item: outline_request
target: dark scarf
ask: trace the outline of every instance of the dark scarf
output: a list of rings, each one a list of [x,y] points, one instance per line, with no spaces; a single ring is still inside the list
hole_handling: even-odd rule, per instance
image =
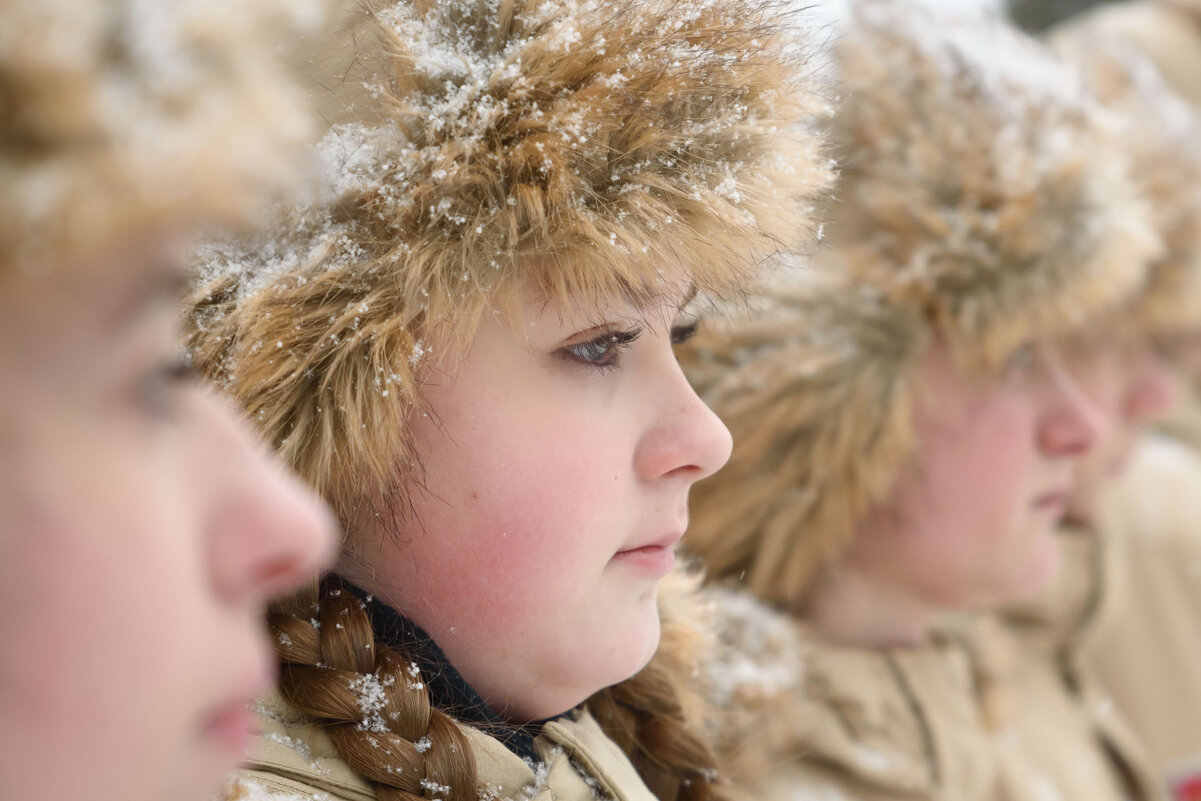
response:
[[[329,581],[339,584],[365,604],[377,640],[417,665],[429,695],[430,704],[461,722],[473,726],[498,740],[519,757],[534,762],[540,761],[534,750],[534,740],[544,723],[555,718],[518,725],[503,720],[462,677],[430,635],[396,610],[340,577],[331,575]]]

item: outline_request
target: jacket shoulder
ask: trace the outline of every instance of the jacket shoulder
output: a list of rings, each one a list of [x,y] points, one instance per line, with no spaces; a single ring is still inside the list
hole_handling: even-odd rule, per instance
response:
[[[470,726],[460,727],[470,746],[487,798],[527,801],[594,801],[599,797],[622,801],[655,801],[631,763],[588,713],[581,710],[571,716],[547,723],[534,743],[541,762],[531,765],[507,749],[500,741]],[[246,767],[233,777],[221,801],[377,801],[376,790],[344,761],[331,738],[275,693],[260,704],[259,715],[260,733]]]

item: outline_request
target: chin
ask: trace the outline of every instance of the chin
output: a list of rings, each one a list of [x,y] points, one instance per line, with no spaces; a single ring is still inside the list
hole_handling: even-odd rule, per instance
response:
[[[1054,583],[1060,574],[1061,560],[1058,538],[1051,534],[1042,539],[1036,552],[1026,564],[1025,568],[1015,582],[1011,600],[1017,601],[1026,600],[1045,590]]]
[[[639,672],[651,661],[659,646],[661,634],[661,626],[657,607],[652,603],[650,613],[641,616],[624,630],[619,642],[615,643],[613,651],[614,658],[610,664],[611,674],[604,686],[617,684],[630,678]]]

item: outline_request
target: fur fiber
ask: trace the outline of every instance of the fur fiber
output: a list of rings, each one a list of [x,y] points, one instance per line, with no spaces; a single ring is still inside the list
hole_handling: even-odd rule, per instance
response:
[[[646,304],[682,272],[703,291],[723,295],[741,286],[761,260],[780,248],[804,248],[812,236],[812,204],[829,179],[828,160],[806,122],[823,108],[797,21],[771,0],[596,1],[592,0],[421,0],[357,10],[322,43],[321,105],[333,122],[320,147],[329,172],[318,201],[286,211],[271,240],[210,248],[192,308],[191,350],[197,364],[242,403],[291,466],[334,505],[345,523],[380,499],[395,499],[420,474],[404,425],[420,402],[420,370],[432,351],[454,355],[469,341],[484,308],[507,309],[523,290],[584,305],[615,296]]]
[[[1119,117],[1122,141],[1131,155],[1135,177],[1151,205],[1153,227],[1163,240],[1164,251],[1150,266],[1147,284],[1124,315],[1148,335],[1170,339],[1176,335],[1194,333],[1201,327],[1201,115],[1166,84],[1155,64],[1130,44],[1086,27],[1078,30],[1068,27],[1052,41],[1058,52],[1083,66],[1095,92]]]

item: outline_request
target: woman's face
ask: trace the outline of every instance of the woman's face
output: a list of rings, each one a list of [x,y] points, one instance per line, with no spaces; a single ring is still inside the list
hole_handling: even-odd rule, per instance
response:
[[[225,405],[179,373],[175,326],[180,276],[167,268],[172,254],[159,245],[138,244],[83,265],[63,265],[42,276],[0,278],[0,566],[0,798],[151,800],[206,799],[245,749],[251,723],[246,702],[268,687],[273,672],[262,619],[267,597],[289,589],[320,566],[333,546],[334,531],[324,508],[277,467]]]
[[[599,309],[549,307],[528,298],[522,303],[520,330],[487,313],[465,357],[449,369],[432,368],[424,386],[425,412],[416,418],[413,429],[424,472],[423,485],[412,490],[412,515],[393,527],[358,538],[360,562],[343,564],[343,571],[427,630],[470,684],[499,713],[514,721],[540,719],[568,710],[599,689],[630,677],[650,659],[660,638],[655,588],[674,563],[673,548],[686,529],[688,488],[723,465],[732,449],[728,431],[692,391],[677,364],[672,345],[684,332],[676,322],[683,292],[641,311],[617,301]]]
[[[1107,484],[1121,473],[1128,461],[1142,429],[1169,408],[1176,394],[1175,382],[1164,360],[1147,339],[1134,337],[1077,348],[1070,361],[1072,372],[1089,398],[1104,417],[1106,425],[1096,447],[1081,460],[1076,470],[1072,494],[1068,503],[1068,514],[1074,521],[1093,523],[1101,496]]]
[[[872,514],[846,555],[852,563],[897,592],[931,608],[977,608],[1020,598],[1037,591],[1053,578],[1058,569],[1058,553],[1052,533],[1066,506],[1075,461],[1093,446],[1099,424],[1096,413],[1052,351],[1045,347],[1022,349],[1001,375],[976,377],[958,368],[944,345],[934,345],[922,366],[923,397],[915,414],[915,456],[898,481],[890,501]]]

